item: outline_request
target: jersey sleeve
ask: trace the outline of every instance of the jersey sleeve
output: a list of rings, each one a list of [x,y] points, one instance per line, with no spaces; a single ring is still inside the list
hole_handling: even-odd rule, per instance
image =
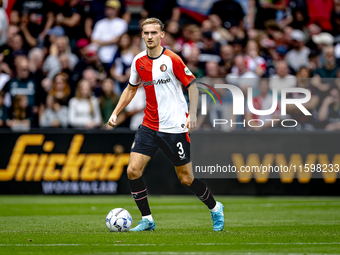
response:
[[[179,56],[175,56],[177,57],[172,57],[173,67],[173,71],[176,77],[185,87],[189,87],[192,83],[194,83],[196,79],[194,75],[191,72],[188,67],[187,67]]]
[[[141,80],[136,68],[136,60],[137,60],[135,57],[131,66],[130,76],[129,80],[129,84],[132,86],[139,86],[141,82]]]

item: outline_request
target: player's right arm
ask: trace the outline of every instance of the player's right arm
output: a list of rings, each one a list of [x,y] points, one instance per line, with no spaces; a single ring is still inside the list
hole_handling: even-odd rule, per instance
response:
[[[137,92],[138,86],[133,86],[129,84],[125,89],[122,94],[116,107],[112,113],[110,118],[108,122],[108,125],[115,127],[117,122],[117,117],[121,111],[123,111],[125,108],[131,101]]]

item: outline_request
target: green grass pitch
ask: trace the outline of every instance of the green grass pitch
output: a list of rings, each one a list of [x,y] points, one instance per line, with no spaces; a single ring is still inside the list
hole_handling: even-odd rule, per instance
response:
[[[122,207],[128,210],[133,218],[133,227],[141,218],[139,212],[131,196],[0,196],[0,254],[97,254],[101,255],[110,254],[218,254],[289,254],[318,254],[322,253],[335,254],[340,254],[340,198],[326,197],[271,197],[265,198],[243,197],[217,197],[225,206],[225,216],[226,222],[225,231],[213,233],[209,210],[194,196],[148,196],[156,226],[156,230],[151,232],[140,232],[112,233],[107,230],[105,220],[107,213],[113,208]]]

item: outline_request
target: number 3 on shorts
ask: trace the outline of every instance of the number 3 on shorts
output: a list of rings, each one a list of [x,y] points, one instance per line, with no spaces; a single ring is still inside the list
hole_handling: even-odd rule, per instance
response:
[[[178,153],[180,158],[184,158],[185,156],[183,146],[181,142],[179,142],[178,141],[177,146],[179,149]]]

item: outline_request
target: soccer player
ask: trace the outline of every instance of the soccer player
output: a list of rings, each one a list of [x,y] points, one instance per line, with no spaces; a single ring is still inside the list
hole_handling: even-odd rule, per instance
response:
[[[198,90],[195,83],[195,77],[185,65],[179,56],[173,52],[161,46],[161,39],[165,36],[164,26],[160,20],[155,18],[148,18],[142,24],[142,36],[148,49],[136,55],[132,63],[129,84],[122,94],[119,101],[110,118],[108,124],[113,127],[116,125],[118,115],[129,103],[135,95],[139,84],[144,85],[146,96],[146,105],[143,122],[137,130],[131,151],[127,172],[133,197],[142,215],[142,219],[135,228],[129,231],[146,231],[155,229],[155,223],[152,217],[147,198],[147,190],[142,177],[144,169],[151,158],[160,147],[175,165],[176,172],[181,183],[189,188],[210,210],[212,217],[214,231],[222,231],[224,226],[223,204],[216,202],[206,185],[199,179],[193,177],[192,165],[190,159],[190,139],[188,134],[196,129],[196,116],[198,100]],[[188,107],[182,91],[181,82],[189,91],[190,109],[188,112]]]

